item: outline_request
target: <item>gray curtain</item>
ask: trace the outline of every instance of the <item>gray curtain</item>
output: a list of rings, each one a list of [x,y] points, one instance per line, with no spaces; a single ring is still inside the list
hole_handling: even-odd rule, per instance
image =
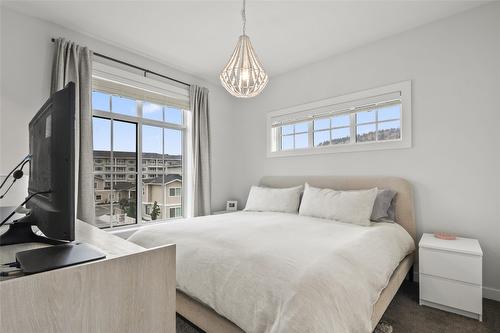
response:
[[[72,81],[76,86],[76,102],[77,114],[75,127],[76,129],[76,143],[75,152],[76,157],[75,172],[77,179],[75,183],[76,187],[77,218],[89,223],[94,224],[93,163],[92,120],[91,98],[92,80],[92,51],[85,47],[80,46],[70,41],[60,38],[55,41],[55,50],[52,74],[51,93],[63,89],[66,84]]]
[[[193,194],[194,196],[193,201],[194,207],[193,212],[194,216],[210,215],[211,211],[211,198],[210,163],[210,146],[209,123],[209,107],[208,96],[209,92],[207,88],[199,87],[195,85],[191,85],[190,90],[190,107],[193,113],[193,145],[192,150],[194,154],[193,159]]]

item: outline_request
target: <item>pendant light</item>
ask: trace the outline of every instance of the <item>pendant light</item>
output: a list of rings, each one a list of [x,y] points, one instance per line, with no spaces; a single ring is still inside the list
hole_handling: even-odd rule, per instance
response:
[[[265,87],[268,81],[268,77],[263,68],[255,53],[250,40],[245,31],[246,25],[246,1],[243,0],[242,18],[243,24],[242,29],[243,33],[239,38],[234,51],[229,61],[221,73],[220,78],[222,84],[227,91],[235,97],[248,98],[258,95]]]

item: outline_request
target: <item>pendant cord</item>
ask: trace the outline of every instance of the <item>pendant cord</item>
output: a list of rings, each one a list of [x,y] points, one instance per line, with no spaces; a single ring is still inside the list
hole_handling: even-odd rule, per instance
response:
[[[242,22],[242,27],[243,35],[247,34],[246,33],[246,0],[243,0],[243,7],[241,12],[242,18],[243,24]]]

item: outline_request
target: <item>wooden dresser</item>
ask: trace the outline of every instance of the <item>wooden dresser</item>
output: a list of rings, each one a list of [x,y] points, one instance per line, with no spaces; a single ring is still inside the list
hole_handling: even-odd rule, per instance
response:
[[[438,239],[431,234],[424,234],[419,243],[419,273],[420,295],[420,304],[435,307],[447,311],[482,320],[482,251],[478,241],[474,239],[460,238],[453,240],[444,240]]]
[[[176,289],[175,245],[168,245],[148,250],[78,220],[76,226],[76,240],[96,246],[107,255],[107,259],[35,274],[0,280],[0,333],[56,332],[175,332]],[[48,245],[31,243],[0,247],[0,264],[14,261],[16,252]]]

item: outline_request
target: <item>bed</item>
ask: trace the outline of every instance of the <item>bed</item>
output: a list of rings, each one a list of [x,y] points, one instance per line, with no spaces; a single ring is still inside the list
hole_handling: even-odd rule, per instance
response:
[[[146,248],[173,242],[177,243],[177,312],[206,332],[222,333],[239,332],[369,332],[374,329],[413,264],[415,245],[415,226],[411,186],[403,179],[391,177],[358,177],[314,176],[310,177],[263,177],[261,185],[273,187],[288,187],[308,183],[313,186],[346,190],[374,188],[390,188],[398,192],[395,201],[395,223],[378,223],[369,228],[339,222],[327,223],[322,219],[282,213],[246,212],[209,216],[144,228],[128,239]]]

